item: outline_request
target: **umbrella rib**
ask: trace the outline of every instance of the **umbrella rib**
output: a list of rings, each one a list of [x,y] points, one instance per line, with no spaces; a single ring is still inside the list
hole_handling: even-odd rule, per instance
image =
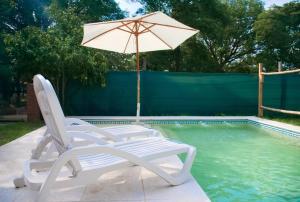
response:
[[[149,29],[153,27],[154,26],[156,25],[152,25],[148,27],[147,27],[142,31],[137,34],[141,34],[151,31]],[[145,27],[145,26],[144,25],[144,27]]]
[[[118,29],[125,32],[131,33],[133,33],[129,31],[121,28],[116,28]]]
[[[123,52],[124,54],[126,52],[128,44],[133,33],[131,32],[127,41],[125,48]],[[133,26],[133,29],[136,25],[136,24]]]
[[[162,26],[174,28],[187,30],[194,31],[199,31],[197,29],[191,28],[187,28],[181,27],[170,25],[158,23],[155,23],[146,21],[142,21],[140,22],[147,23],[154,25]]]
[[[141,25],[140,21],[138,21],[140,20],[136,21],[136,34],[139,34],[138,31]]]
[[[130,22],[125,24],[122,23],[122,25],[120,25],[114,28],[108,30],[90,39],[83,43],[81,44],[84,45],[89,42],[107,33],[114,30],[127,25],[133,22]]]
[[[127,23],[126,25],[123,23],[125,22],[120,22],[123,24],[128,28],[131,32],[134,32],[133,28],[130,28]],[[131,23],[134,22],[133,20]],[[129,24],[130,24],[130,23],[129,22]]]
[[[127,47],[129,43],[130,39],[132,35],[132,33],[130,34],[128,39],[124,50],[123,53],[125,53],[127,49]]]
[[[173,49],[172,46],[171,46],[165,41],[160,37],[152,31],[149,29],[148,28],[149,32],[150,32],[161,41],[171,49]],[[140,25],[144,27],[145,28],[146,28],[141,22]]]

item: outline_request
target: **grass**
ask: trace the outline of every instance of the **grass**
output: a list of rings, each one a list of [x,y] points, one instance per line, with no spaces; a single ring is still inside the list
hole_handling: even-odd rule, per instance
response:
[[[290,124],[300,126],[300,118],[277,118],[273,117],[269,118],[271,117],[265,117],[268,119],[281,122]]]
[[[24,135],[29,132],[34,130],[42,126],[43,124],[40,122],[33,123],[23,122],[15,122],[13,123],[0,123],[0,145],[6,144],[7,143]]]
[[[264,117],[262,117],[268,119],[281,122],[294,125],[300,126],[300,116],[298,115],[291,115],[281,114],[270,112],[266,112]]]

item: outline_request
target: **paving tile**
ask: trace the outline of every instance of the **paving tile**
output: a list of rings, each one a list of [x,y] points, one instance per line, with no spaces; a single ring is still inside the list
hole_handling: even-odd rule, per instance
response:
[[[143,168],[142,173],[145,195],[145,199],[147,202],[150,201],[160,200],[174,202],[203,202],[210,201],[205,193],[192,177],[190,180],[181,185],[175,186],[171,186],[165,181],[151,172]],[[166,171],[171,174],[177,172],[180,168],[182,164],[178,157],[173,157],[164,159],[155,162],[159,165]]]
[[[49,197],[48,201],[51,202],[72,202],[70,201],[74,202],[81,201],[82,196],[85,190],[85,187],[78,187],[74,188],[68,189],[63,189],[52,191]]]
[[[184,200],[183,202],[194,202],[203,201],[206,196],[199,185],[193,180],[183,185],[171,187],[159,177],[148,171],[138,166],[135,166],[115,171],[105,174],[98,179],[94,184],[83,187],[54,191],[53,190],[47,200],[51,202],[73,202],[77,201],[88,202],[171,202],[177,202]],[[37,194],[37,191],[33,191],[26,187],[25,188],[15,189],[13,183],[13,179],[21,175],[24,161],[28,160],[31,154],[31,151],[36,145],[45,130],[45,126],[28,134],[12,142],[0,147],[0,202],[33,202]],[[180,165],[180,161],[177,157],[175,158],[164,159],[156,162],[163,164],[170,172],[174,172]]]
[[[95,200],[97,199],[102,200],[144,200],[144,194],[142,184],[140,177],[141,168],[137,166],[119,170],[108,173],[100,177],[97,182],[91,185],[87,186],[82,200]]]
[[[142,200],[93,200],[91,201],[87,200],[89,201],[84,200],[84,201],[81,202],[145,202],[144,200],[140,201]]]
[[[2,187],[1,185],[0,190],[0,201],[3,202],[7,202],[5,201],[9,202],[14,201],[14,200],[16,196],[15,190],[11,188],[7,187]]]

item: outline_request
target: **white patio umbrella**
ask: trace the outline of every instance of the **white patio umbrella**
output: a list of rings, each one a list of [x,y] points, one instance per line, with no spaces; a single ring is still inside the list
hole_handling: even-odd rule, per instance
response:
[[[144,52],[161,50],[174,49],[190,37],[197,33],[199,31],[177,21],[161,12],[154,12],[142,16],[127,18],[120,20],[102,22],[85,24],[84,27],[84,36],[81,45],[89,47],[127,54],[136,53],[137,86],[137,121],[139,121],[140,111],[140,79],[139,56],[139,52]]]

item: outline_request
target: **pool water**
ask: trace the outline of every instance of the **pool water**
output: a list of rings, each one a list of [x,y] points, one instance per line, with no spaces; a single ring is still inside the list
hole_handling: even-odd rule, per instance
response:
[[[186,125],[178,124],[153,125],[154,128],[158,128],[164,134],[172,139],[193,145],[197,148],[197,155],[192,168],[192,174],[211,199],[213,201],[266,201],[270,202],[293,201],[300,201],[300,143],[299,139],[286,137],[270,130],[260,128],[256,126],[248,124],[198,124]]]

